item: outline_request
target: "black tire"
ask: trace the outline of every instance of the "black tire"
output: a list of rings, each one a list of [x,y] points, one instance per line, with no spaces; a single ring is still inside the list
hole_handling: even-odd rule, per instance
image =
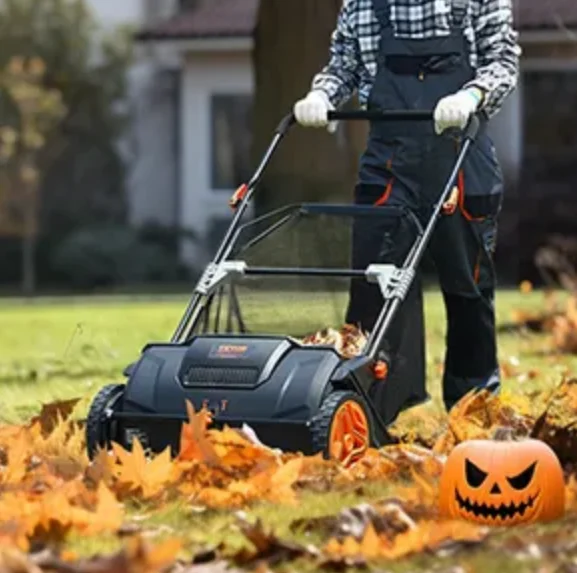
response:
[[[311,428],[313,449],[315,454],[322,452],[325,459],[330,459],[330,445],[329,441],[332,423],[338,410],[343,403],[349,401],[353,401],[360,405],[366,417],[368,425],[369,433],[368,437],[370,446],[372,442],[374,428],[372,418],[368,407],[365,400],[357,393],[350,391],[335,391],[328,394],[324,399],[318,412],[313,421]]]
[[[93,459],[99,449],[110,448],[110,442],[115,441],[116,435],[115,424],[110,424],[106,418],[106,409],[117,407],[124,393],[125,384],[110,384],[100,389],[94,398],[91,404],[86,421],[86,446],[89,459]]]

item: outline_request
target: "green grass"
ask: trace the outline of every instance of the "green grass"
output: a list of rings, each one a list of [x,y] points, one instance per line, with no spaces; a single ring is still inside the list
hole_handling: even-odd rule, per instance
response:
[[[0,421],[18,421],[28,417],[39,409],[42,404],[52,400],[79,396],[90,397],[104,384],[122,379],[122,369],[137,358],[142,347],[149,341],[164,341],[170,338],[187,303],[186,296],[168,296],[163,298],[109,297],[22,300],[0,298]],[[260,298],[248,301],[247,323],[251,329],[285,334],[288,330],[310,332],[328,325],[339,326],[338,302],[329,297],[290,294],[280,299],[264,292]],[[576,369],[577,357],[560,357],[539,354],[546,350],[546,337],[533,335],[529,337],[513,332],[500,335],[500,357],[502,361],[519,360],[521,371],[537,370],[540,374],[535,379],[520,382],[516,379],[504,380],[504,392],[528,392],[555,384],[565,369]],[[426,313],[429,377],[429,385],[438,407],[439,379],[438,364],[442,361],[444,344],[444,309],[438,292],[428,292],[426,298]],[[538,309],[543,303],[542,293],[533,293],[523,296],[514,291],[502,291],[497,296],[498,319],[501,324],[507,322],[513,308]]]
[[[108,297],[22,300],[0,299],[0,423],[22,422],[38,412],[42,404],[61,399],[83,397],[85,407],[98,389],[105,384],[122,380],[122,369],[134,360],[147,342],[169,340],[187,303],[185,296],[145,297]],[[501,361],[515,364],[516,374],[503,380],[503,394],[528,394],[535,390],[546,390],[557,385],[564,371],[577,371],[577,356],[556,356],[548,351],[546,336],[510,332],[499,335]],[[196,513],[189,507],[173,503],[154,515],[144,507],[133,509],[130,514],[148,516],[140,523],[170,535],[173,531],[183,534],[193,547],[225,541],[234,548],[245,542],[234,526],[231,512]],[[320,538],[291,533],[290,524],[294,519],[332,514],[357,503],[386,496],[388,485],[384,483],[365,487],[362,491],[341,491],[324,494],[306,494],[298,507],[286,509],[265,503],[249,509],[250,518],[262,517],[267,527],[272,527],[279,535],[304,541],[320,542]],[[334,298],[291,295],[279,298],[264,293],[259,304],[252,304],[247,317],[252,327],[265,324],[265,317],[270,317],[269,328],[276,332],[282,332],[289,323],[295,328],[308,330],[332,324],[339,327]],[[433,402],[401,417],[399,424],[417,425],[426,413],[441,415],[439,364],[442,360],[444,343],[444,309],[438,292],[427,292],[426,313],[428,347],[429,387],[433,397]],[[513,291],[501,291],[496,298],[499,324],[508,322],[512,309],[538,310],[543,304],[543,295],[537,292],[526,295]],[[510,560],[503,552],[496,551],[488,554],[472,554],[466,558],[476,567],[480,565],[489,570],[512,571]],[[72,547],[84,555],[118,547],[119,540],[111,536],[98,539],[72,538]],[[430,561],[417,560],[410,563],[410,570],[429,567]],[[387,567],[390,571],[406,570],[407,564]],[[537,372],[533,378],[524,379],[522,373]],[[514,563],[514,568],[520,572],[527,564]]]

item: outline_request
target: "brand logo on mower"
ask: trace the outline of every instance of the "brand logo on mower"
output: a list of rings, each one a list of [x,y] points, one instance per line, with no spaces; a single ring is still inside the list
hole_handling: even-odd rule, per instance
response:
[[[243,356],[245,355],[249,348],[247,345],[220,345],[211,351],[211,357],[231,358]]]
[[[201,406],[201,410],[202,409],[209,411],[212,415],[217,416],[222,412],[226,411],[228,407],[228,400],[224,399],[218,400],[203,399]]]

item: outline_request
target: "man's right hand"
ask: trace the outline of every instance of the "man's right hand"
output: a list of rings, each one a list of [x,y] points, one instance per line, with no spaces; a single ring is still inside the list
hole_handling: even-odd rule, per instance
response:
[[[293,112],[298,123],[303,126],[308,127],[326,127],[331,134],[336,130],[336,122],[329,122],[328,117],[328,112],[335,110],[325,93],[319,90],[310,91],[306,97],[295,104]]]

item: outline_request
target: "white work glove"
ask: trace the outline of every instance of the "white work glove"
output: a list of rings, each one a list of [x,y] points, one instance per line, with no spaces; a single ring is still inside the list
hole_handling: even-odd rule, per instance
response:
[[[479,89],[465,89],[441,99],[436,106],[434,113],[435,130],[437,134],[440,134],[449,128],[454,127],[461,129],[465,128],[470,118],[478,109],[482,95]]]
[[[334,107],[329,100],[328,96],[321,90],[313,90],[303,99],[297,102],[294,106],[293,112],[298,123],[303,126],[308,127],[327,127],[329,133],[334,133],[337,126],[337,122],[329,122],[328,117],[328,112],[334,110]]]

